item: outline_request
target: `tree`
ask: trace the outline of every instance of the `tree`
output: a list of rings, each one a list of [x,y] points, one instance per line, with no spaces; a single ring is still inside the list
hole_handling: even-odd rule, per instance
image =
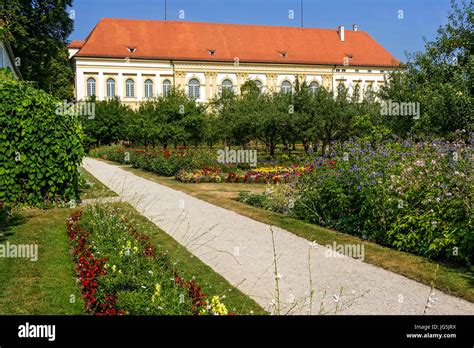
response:
[[[289,113],[288,125],[287,131],[289,134],[285,136],[292,141],[299,139],[303,144],[305,151],[309,151],[309,145],[314,137],[316,124],[315,114],[316,116],[315,103],[316,96],[319,92],[319,89],[316,93],[312,93],[306,82],[301,83],[297,79],[294,87],[295,91],[292,95],[291,105],[293,105],[293,114]]]
[[[185,144],[192,143],[196,145],[204,139],[205,133],[205,129],[204,106],[200,105],[186,95],[183,91],[173,88],[168,95],[163,95],[156,98],[141,103],[138,110],[133,114],[127,123],[127,133],[129,138],[135,142],[145,145],[154,145],[160,144],[166,148],[171,143],[175,144],[180,143]]]
[[[420,103],[420,118],[412,115],[398,116],[388,115],[384,121],[397,133],[402,135],[409,132],[418,131],[446,136],[459,129],[464,129],[469,132],[473,130],[474,120],[472,94],[473,96],[473,85],[472,81],[473,67],[472,42],[474,42],[474,19],[472,2],[461,1],[459,4],[452,0],[452,10],[448,17],[448,23],[438,29],[438,34],[435,41],[425,43],[425,51],[409,55],[405,71],[391,73],[388,86],[382,88],[381,96],[385,101],[408,102]]]
[[[131,132],[126,133],[126,128],[128,116],[132,111],[129,107],[121,103],[120,99],[118,98],[109,99],[97,102],[93,96],[88,102],[95,103],[95,114],[92,118],[86,117],[81,117],[85,136],[84,144],[86,148],[96,145],[106,145],[114,143],[120,140],[124,140]],[[145,131],[149,129],[148,127],[134,129],[134,131]]]
[[[58,98],[71,100],[73,96],[73,71],[69,62],[66,42],[73,29],[73,21],[66,10],[72,6],[72,0],[0,0],[2,10],[0,20],[3,24],[2,34],[11,44],[15,57],[19,58],[21,72],[24,79],[36,82],[36,86]]]
[[[228,89],[224,89],[219,93],[214,96],[209,103],[211,116],[212,114],[214,118],[214,123],[217,128],[220,134],[219,138],[224,141],[224,146],[227,146],[229,140],[233,138],[232,129],[232,125],[235,124],[237,114],[236,111],[237,96],[233,91]]]
[[[256,138],[261,141],[266,145],[269,156],[273,158],[275,157],[275,150],[277,145],[281,139],[285,120],[288,114],[288,95],[282,92],[278,93],[272,93],[264,94],[259,97],[258,102],[254,110],[250,115],[252,121],[254,125]]]

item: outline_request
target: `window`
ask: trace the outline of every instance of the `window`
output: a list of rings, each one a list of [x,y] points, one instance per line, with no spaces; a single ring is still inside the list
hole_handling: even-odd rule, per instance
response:
[[[198,80],[194,78],[188,81],[188,92],[190,97],[196,99],[198,99],[200,96],[200,84]]]
[[[225,79],[222,83],[221,87],[223,91],[224,90],[231,91],[233,90],[233,84],[231,80],[227,79]]]
[[[366,97],[371,98],[373,93],[373,88],[372,84],[368,84],[370,85],[367,85],[366,90]]]
[[[168,96],[170,94],[171,88],[171,81],[169,80],[164,80],[163,83],[163,94],[164,96]]]
[[[367,70],[368,73],[372,73],[372,70]]]
[[[354,88],[353,95],[356,100],[359,100],[360,98],[360,86],[357,84]]]
[[[149,79],[146,79],[144,85],[145,98],[152,98],[153,96],[153,81]]]
[[[87,95],[88,97],[95,96],[96,94],[96,82],[94,78],[91,77],[87,79]]]
[[[337,89],[338,91],[338,95],[342,94],[345,90],[345,86],[344,83],[340,82],[338,85]]]
[[[292,89],[292,86],[290,82],[288,81],[283,81],[281,85],[281,91],[284,93],[290,93]]]
[[[134,80],[132,79],[127,79],[125,84],[126,88],[126,97],[131,98],[133,98],[135,96],[134,89]]]
[[[115,80],[112,78],[108,78],[106,82],[106,93],[107,97],[115,97]]]
[[[312,93],[316,93],[319,87],[318,83],[316,81],[312,81],[314,82],[311,82],[309,86],[310,90]]]

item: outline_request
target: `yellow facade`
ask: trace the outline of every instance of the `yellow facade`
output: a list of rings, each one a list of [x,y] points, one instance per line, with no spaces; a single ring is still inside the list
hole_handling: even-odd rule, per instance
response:
[[[98,100],[102,100],[109,97],[106,83],[108,79],[113,79],[115,83],[115,93],[124,103],[136,105],[145,99],[145,81],[152,82],[153,96],[161,95],[163,88],[163,83],[167,80],[176,87],[188,91],[190,80],[197,80],[199,84],[199,102],[207,102],[221,91],[222,84],[224,80],[230,81],[235,91],[239,93],[241,85],[249,79],[258,81],[261,85],[263,91],[279,91],[285,80],[292,84],[298,79],[309,84],[316,83],[318,87],[323,87],[329,90],[336,91],[338,83],[342,83],[351,91],[357,85],[362,94],[369,84],[374,91],[385,82],[385,77],[388,72],[387,68],[346,66],[279,64],[246,63],[232,62],[227,63],[205,62],[116,59],[106,58],[86,58],[78,57],[75,61],[76,83],[76,96],[79,101],[87,98],[92,86],[87,87],[89,78],[95,79],[95,94]],[[127,95],[127,82],[133,81],[133,96]]]

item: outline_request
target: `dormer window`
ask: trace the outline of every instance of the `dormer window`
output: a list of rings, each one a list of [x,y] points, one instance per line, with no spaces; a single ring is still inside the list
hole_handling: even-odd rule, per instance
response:
[[[134,47],[127,47],[127,48],[130,53],[134,53],[136,50],[136,48]]]
[[[286,58],[287,56],[287,52],[284,52],[280,51],[277,53],[279,53],[281,58]]]
[[[212,56],[214,56],[216,52],[216,50],[212,49],[207,49],[208,53]]]

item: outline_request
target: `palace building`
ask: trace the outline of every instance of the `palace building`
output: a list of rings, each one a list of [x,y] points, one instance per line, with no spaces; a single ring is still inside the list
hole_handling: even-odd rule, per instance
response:
[[[205,102],[225,88],[233,88],[238,94],[242,84],[249,79],[254,80],[262,91],[291,91],[294,80],[305,81],[312,90],[323,87],[336,92],[343,86],[349,89],[349,93],[359,95],[375,92],[385,81],[386,74],[399,66],[399,62],[366,32],[358,30],[355,24],[350,31],[341,26],[335,29],[300,28],[290,27],[223,24],[172,21],[116,19],[103,18],[84,40],[75,40],[69,46],[70,57],[73,61],[75,72],[75,91],[77,100],[83,100],[93,95],[100,100],[117,96],[125,103],[134,105],[143,100],[167,93],[172,86],[185,89],[190,96],[201,102]]]

